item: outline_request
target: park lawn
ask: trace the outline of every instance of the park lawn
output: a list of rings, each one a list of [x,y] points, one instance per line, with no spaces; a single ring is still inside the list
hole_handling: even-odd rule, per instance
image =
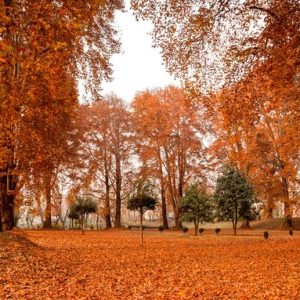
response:
[[[173,231],[160,233],[156,231],[146,231],[144,247],[140,247],[139,230],[131,230],[88,231],[83,235],[77,231],[33,231],[16,231],[0,234],[0,299],[300,299],[300,232],[295,232],[293,237],[289,237],[286,231],[270,231],[270,240],[264,240],[260,230],[240,231],[240,235],[233,237],[230,230],[222,230],[220,237],[211,232],[206,231],[203,236],[196,237]]]

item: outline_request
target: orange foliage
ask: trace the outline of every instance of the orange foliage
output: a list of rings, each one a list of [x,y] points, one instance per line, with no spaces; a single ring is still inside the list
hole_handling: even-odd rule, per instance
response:
[[[196,238],[182,233],[152,232],[146,230],[144,248],[139,245],[139,231],[114,231],[88,232],[83,236],[80,232],[28,231],[25,236],[19,234],[0,236],[0,299],[31,299],[42,298],[49,299],[180,299],[253,299],[299,299],[300,293],[299,252],[300,238],[296,233],[292,239],[286,232],[272,232],[269,240],[263,240],[262,232],[258,237],[251,231],[243,235],[235,237],[228,235],[217,236],[213,233],[207,232],[202,236]]]
[[[169,202],[172,206],[177,226],[178,220],[178,204],[179,198],[183,196],[184,190],[188,182],[194,180],[205,180],[202,176],[204,152],[202,145],[201,138],[204,130],[200,112],[194,107],[190,103],[182,90],[174,87],[170,87],[163,89],[143,92],[137,95],[134,100],[132,105],[134,111],[133,116],[136,135],[136,150],[142,163],[142,173],[147,177],[157,178],[159,182],[162,199],[162,205],[164,210],[164,198],[168,196]]]
[[[157,6],[155,0],[131,0],[132,6],[138,17],[152,20],[154,24],[153,34],[155,45],[162,48],[163,57],[169,70],[182,79],[200,105],[206,109],[208,118],[211,122],[216,140],[211,149],[214,157],[220,158],[222,162],[230,160],[237,164],[251,179],[261,200],[265,203],[266,214],[270,216],[276,201],[285,203],[285,215],[292,215],[299,198],[300,135],[299,84],[299,62],[300,44],[299,39],[300,17],[300,2],[296,0],[282,0],[260,1],[256,0],[236,1],[173,1],[163,0]],[[206,99],[200,97],[201,93],[207,95]]]
[[[85,1],[84,4],[78,1],[24,1],[6,0],[0,2],[0,67],[2,75],[0,81],[1,92],[0,109],[0,175],[1,211],[3,224],[6,229],[11,229],[13,225],[13,213],[14,199],[17,195],[24,176],[33,171],[42,177],[47,200],[50,201],[55,172],[61,159],[69,155],[70,135],[74,134],[73,121],[78,102],[77,79],[83,75],[86,79],[86,86],[93,94],[99,91],[98,84],[104,78],[110,78],[111,70],[108,61],[111,55],[119,50],[119,43],[115,36],[116,32],[112,25],[115,10],[122,8],[122,1]],[[47,215],[48,223],[51,213],[49,204]]]

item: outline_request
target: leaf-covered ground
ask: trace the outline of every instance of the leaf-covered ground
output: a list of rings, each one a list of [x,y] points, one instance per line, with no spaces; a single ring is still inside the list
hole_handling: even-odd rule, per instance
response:
[[[224,230],[220,236],[216,236],[211,232],[206,232],[204,236],[194,237],[175,232],[146,232],[144,248],[139,245],[139,231],[111,230],[112,231],[87,232],[83,235],[76,231],[16,231],[11,234],[0,234],[0,299],[300,299],[300,232],[295,232],[293,237],[288,236],[287,232],[270,232],[270,240],[264,241],[261,231],[243,231],[241,235],[234,237]]]

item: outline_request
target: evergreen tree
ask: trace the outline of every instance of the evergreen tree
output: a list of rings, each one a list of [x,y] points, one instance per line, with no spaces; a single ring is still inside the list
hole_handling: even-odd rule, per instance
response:
[[[210,197],[205,190],[198,187],[197,184],[193,184],[187,188],[186,192],[184,197],[180,199],[179,205],[181,213],[181,221],[193,222],[195,227],[195,235],[198,235],[198,231],[199,223],[208,222],[212,221],[213,217],[213,211],[212,202]]]
[[[74,219],[80,219],[82,233],[84,233],[84,222],[86,222],[87,218],[90,213],[95,213],[97,209],[97,205],[96,204],[91,198],[87,197],[77,197],[76,201],[71,205],[70,211],[69,218]]]
[[[250,185],[245,176],[242,175],[236,167],[230,166],[226,166],[222,171],[221,177],[220,175],[217,180],[216,189],[214,197],[216,202],[216,210],[218,218],[222,221],[231,221],[234,229],[234,233],[236,236],[237,224],[238,220],[249,220],[253,218],[256,214],[254,205],[256,201],[252,186]]]

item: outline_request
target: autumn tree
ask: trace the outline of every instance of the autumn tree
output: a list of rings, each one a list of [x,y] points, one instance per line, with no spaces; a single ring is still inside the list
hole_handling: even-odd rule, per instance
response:
[[[227,166],[223,168],[222,174],[217,179],[215,194],[214,197],[215,197],[217,214],[218,218],[222,221],[231,221],[233,226],[234,232],[235,236],[237,231],[237,226],[238,220],[249,220],[255,216],[255,209],[254,205],[255,201],[255,198],[252,186],[248,183],[246,178],[240,173],[236,167],[231,166]]]
[[[131,116],[124,102],[113,94],[103,99],[95,102],[85,110],[87,129],[85,136],[86,170],[84,177],[85,185],[98,194],[98,197],[104,198],[104,206],[102,211],[105,217],[106,227],[111,228],[113,208],[114,208],[114,219],[115,227],[121,227],[121,209],[122,203],[128,182],[127,183],[130,173],[130,164],[129,160],[131,156]]]
[[[158,3],[154,0],[131,0],[131,6],[137,17],[152,21],[154,28],[152,33],[154,45],[162,49],[163,58],[170,72],[185,80],[188,86],[202,92],[221,88],[225,80],[230,83],[239,81],[251,68],[255,64],[271,58],[270,54],[275,48],[288,45],[288,54],[297,53],[297,41],[299,18],[299,0],[272,0],[268,1],[252,0],[243,1],[242,4],[239,0],[223,1],[186,0],[182,1],[164,0]],[[297,65],[297,59],[290,56],[290,64]]]
[[[46,148],[51,145],[51,152],[56,152],[55,142],[52,146],[53,135],[47,137],[42,134],[53,134],[54,127],[60,122],[67,119],[78,99],[77,86],[78,79],[83,75],[87,78],[85,87],[93,93],[99,92],[99,81],[110,76],[111,70],[108,62],[111,55],[119,50],[119,44],[116,38],[116,32],[112,25],[114,17],[114,11],[122,7],[121,1],[87,1],[83,4],[76,1],[23,1],[5,0],[0,3],[1,40],[0,67],[2,76],[0,81],[1,91],[0,112],[0,120],[1,218],[4,229],[11,229],[14,224],[13,220],[14,200],[20,188],[22,178],[30,166],[42,160],[48,164],[47,157],[43,157]],[[44,171],[43,176],[45,180],[45,187],[51,185],[51,175]],[[65,127],[61,127],[54,131],[56,134]],[[44,170],[49,170],[46,165]],[[52,166],[48,167],[53,170]]]
[[[234,161],[249,177],[261,199],[265,202],[267,215],[270,216],[276,202],[284,203],[286,217],[291,216],[296,204],[299,200],[299,133],[299,107],[298,103],[299,93],[299,38],[300,2],[288,0],[261,1],[257,0],[239,1],[162,1],[158,4],[154,1],[133,1],[130,2],[138,17],[151,20],[154,24],[153,38],[156,46],[161,47],[166,65],[170,71],[185,81],[187,88],[192,92],[200,106],[204,107],[215,129],[217,143],[213,146],[221,151],[214,154],[219,157],[221,153],[224,160]],[[208,94],[214,90],[213,98]],[[198,97],[205,93],[208,97]]]
[[[142,163],[142,171],[146,172],[159,180],[161,194],[162,210],[164,225],[167,228],[166,208],[167,197],[173,209],[176,227],[180,226],[179,213],[179,199],[183,196],[183,192],[186,185],[195,175],[201,178],[202,174],[201,170],[204,156],[200,137],[203,131],[200,115],[199,111],[189,103],[182,90],[174,87],[166,87],[168,88],[142,92],[137,95],[133,102],[134,118],[134,123],[136,138],[136,146],[137,152]]]

